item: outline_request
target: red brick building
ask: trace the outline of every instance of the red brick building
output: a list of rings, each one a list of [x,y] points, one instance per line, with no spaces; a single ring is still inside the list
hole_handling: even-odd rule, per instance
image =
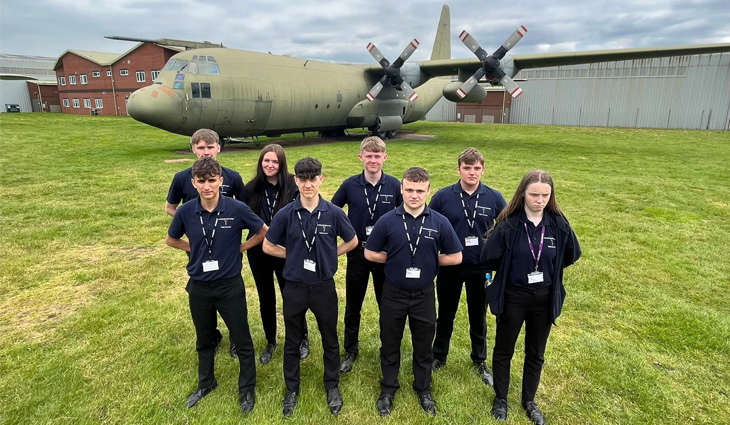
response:
[[[95,112],[100,115],[126,115],[126,100],[133,91],[151,84],[170,57],[183,50],[151,43],[140,43],[123,54],[68,50],[59,57],[54,66],[58,84],[58,93],[63,113],[88,114]]]
[[[32,106],[32,112],[61,112],[61,105],[58,90],[58,84],[54,82],[50,82],[31,80],[27,81],[28,90]]]

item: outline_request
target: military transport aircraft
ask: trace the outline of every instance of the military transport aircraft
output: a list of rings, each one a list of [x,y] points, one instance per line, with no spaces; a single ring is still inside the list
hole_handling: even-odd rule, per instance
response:
[[[477,56],[471,59],[451,59],[450,14],[448,6],[444,4],[430,60],[411,63],[405,63],[420,44],[414,39],[397,59],[390,63],[372,43],[366,47],[379,64],[373,65],[339,64],[224,48],[220,46],[188,50],[172,56],[152,85],[136,90],[128,99],[127,110],[134,119],[177,134],[190,135],[199,128],[211,128],[223,137],[279,136],[284,133],[318,131],[321,136],[340,136],[349,128],[365,128],[382,137],[392,138],[402,125],[422,119],[442,96],[454,102],[479,102],[485,98],[486,90],[476,83],[483,78],[492,83],[501,83],[515,98],[523,92],[511,78],[521,69],[610,61],[722,52],[730,51],[730,44],[702,45],[509,56],[508,52],[528,31],[521,25],[491,56],[464,30],[458,38]],[[165,45],[166,39],[154,41]]]

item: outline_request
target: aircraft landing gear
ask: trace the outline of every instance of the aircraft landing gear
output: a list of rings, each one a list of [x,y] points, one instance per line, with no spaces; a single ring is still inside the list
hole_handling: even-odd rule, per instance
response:
[[[397,134],[397,130],[386,131],[386,137],[389,139],[393,139],[395,138]]]
[[[337,129],[333,130],[319,131],[319,137],[322,138],[329,138],[344,137],[346,136],[345,131],[344,129]]]

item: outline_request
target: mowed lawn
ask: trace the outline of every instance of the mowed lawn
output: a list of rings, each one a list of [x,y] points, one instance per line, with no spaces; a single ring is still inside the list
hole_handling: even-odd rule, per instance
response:
[[[193,409],[184,408],[184,400],[197,384],[194,332],[187,305],[185,255],[163,244],[170,218],[164,213],[164,202],[173,173],[192,164],[165,160],[194,158],[187,148],[188,139],[145,126],[127,118],[74,116],[57,114],[1,114],[0,119],[0,424],[90,424],[335,423],[440,424],[497,423],[488,416],[494,391],[482,384],[470,364],[467,317],[463,298],[447,366],[434,375],[433,390],[440,414],[432,420],[423,413],[412,390],[410,335],[407,331],[402,350],[401,386],[391,418],[379,419],[374,406],[379,390],[378,309],[371,289],[365,302],[360,353],[355,370],[340,381],[345,403],[339,418],[329,415],[322,386],[322,349],[311,314],[312,355],[302,363],[302,393],[294,416],[285,422],[281,414],[283,322],[279,315],[278,348],[271,364],[258,367],[257,405],[245,420],[237,410],[237,363],[227,355],[227,337],[215,365],[220,387]],[[426,141],[389,141],[385,171],[400,178],[406,168],[418,165],[431,171],[433,191],[457,181],[456,156],[467,147],[478,147],[487,157],[484,181],[510,199],[523,173],[534,168],[545,168],[555,177],[558,199],[581,241],[584,257],[566,272],[567,301],[549,341],[538,401],[550,424],[717,424],[730,422],[730,218],[730,132],[434,123],[418,122],[405,129],[437,137]],[[324,163],[323,195],[329,199],[345,177],[360,172],[358,137],[350,141],[285,147],[290,164],[309,154]],[[240,171],[246,182],[253,176],[260,147],[231,145],[218,157],[222,164]],[[523,339],[519,339],[514,359],[508,424],[530,424],[519,405]],[[255,287],[244,259],[250,325],[257,353],[265,346]],[[344,257],[337,275],[341,336],[344,299]],[[496,326],[489,315],[489,360]]]

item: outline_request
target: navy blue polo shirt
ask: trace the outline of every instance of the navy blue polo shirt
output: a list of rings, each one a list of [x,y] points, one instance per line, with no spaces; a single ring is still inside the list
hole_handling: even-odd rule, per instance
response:
[[[399,288],[409,290],[419,290],[433,284],[434,279],[438,271],[438,253],[452,254],[462,251],[462,245],[447,218],[427,207],[418,217],[411,217],[401,205],[396,209],[385,214],[376,224],[367,242],[366,248],[374,252],[387,251],[387,258],[384,269],[387,280]],[[412,255],[403,221],[404,217],[410,234],[411,243],[416,250],[415,267],[421,269],[420,278],[406,278],[406,269],[413,266]],[[416,243],[422,223],[423,228],[417,248]]]
[[[380,179],[375,186],[367,181],[363,172],[345,180],[334,195],[331,202],[341,208],[348,204],[348,217],[356,231],[359,241],[363,242],[367,241],[366,227],[375,225],[379,218],[389,211],[393,210],[402,204],[402,195],[400,189],[401,184],[398,179],[383,172]]]
[[[242,266],[242,254],[240,250],[243,229],[248,229],[250,233],[258,233],[264,223],[244,202],[221,196],[218,204],[213,212],[209,212],[202,207],[198,198],[181,206],[177,211],[169,227],[168,235],[173,238],[179,239],[186,235],[190,244],[191,250],[187,267],[188,274],[193,279],[203,281],[211,281],[238,276],[241,272]],[[218,261],[219,271],[203,272],[202,263],[209,260],[208,245],[204,237],[200,220],[201,216],[205,227],[205,231],[209,242],[215,228],[215,234],[212,240],[212,259]]]
[[[480,183],[476,191],[470,195],[464,190],[459,181],[438,191],[432,198],[429,207],[445,216],[452,225],[464,249],[462,264],[479,265],[481,250],[485,243],[485,235],[507,203],[500,192]],[[466,247],[466,238],[470,236],[476,236],[478,245]]]
[[[200,195],[197,190],[193,185],[191,181],[192,177],[192,167],[176,173],[170,186],[166,201],[174,206],[196,198]],[[223,182],[220,187],[220,193],[224,196],[242,200],[244,195],[245,189],[240,173],[222,166],[221,174],[223,178]]]
[[[311,213],[301,205],[300,196],[281,209],[273,218],[266,237],[269,242],[286,247],[286,260],[283,272],[284,278],[288,281],[307,283],[318,283],[332,278],[338,269],[337,242],[337,235],[345,241],[351,241],[356,235],[350,222],[342,209],[325,200],[319,194],[320,200],[318,205]],[[314,272],[304,269],[304,259],[312,260],[317,264]],[[307,242],[312,246],[311,253],[308,249],[302,231],[302,223],[307,237]],[[313,247],[311,238],[315,238]]]
[[[519,222],[517,231],[521,233],[512,249],[512,259],[510,263],[509,282],[516,285],[532,288],[540,288],[550,286],[552,282],[551,277],[554,271],[557,252],[555,235],[550,214],[544,212],[542,221],[536,226],[528,219],[523,208],[519,213]],[[528,232],[533,246],[534,257],[538,254],[543,226],[545,229],[545,233],[542,253],[540,257],[538,271],[543,273],[544,282],[529,284],[527,275],[535,271],[535,261],[531,252],[528,240]],[[528,227],[525,232],[525,223]]]

